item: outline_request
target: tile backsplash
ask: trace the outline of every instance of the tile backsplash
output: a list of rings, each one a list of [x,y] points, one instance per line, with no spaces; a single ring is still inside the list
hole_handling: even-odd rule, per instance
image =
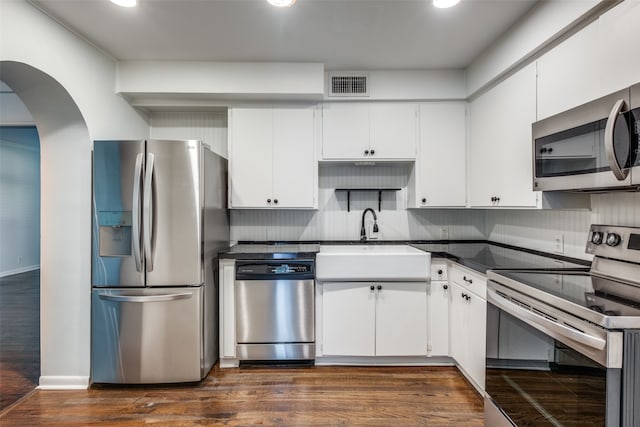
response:
[[[443,236],[453,239],[483,239],[485,226],[484,216],[470,210],[457,209],[407,210],[407,183],[410,165],[404,164],[365,166],[355,166],[351,164],[329,164],[320,166],[319,174],[318,211],[248,210],[233,210],[231,214],[232,240],[358,240],[363,210],[369,207],[374,209],[378,218],[379,240],[439,239]],[[377,187],[400,188],[400,191],[386,191],[382,193],[381,211],[378,211],[378,192],[351,192],[350,212],[347,208],[347,192],[336,192],[335,189],[346,187]],[[369,234],[373,216],[367,213],[365,225]]]

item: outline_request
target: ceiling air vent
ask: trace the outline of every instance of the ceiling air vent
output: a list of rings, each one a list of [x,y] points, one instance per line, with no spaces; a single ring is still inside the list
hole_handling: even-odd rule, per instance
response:
[[[368,74],[364,73],[329,73],[329,87],[328,96],[356,97],[369,96]]]

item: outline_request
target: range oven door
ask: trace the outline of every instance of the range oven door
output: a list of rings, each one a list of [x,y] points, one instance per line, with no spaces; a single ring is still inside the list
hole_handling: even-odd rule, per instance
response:
[[[533,189],[546,191],[561,190],[593,190],[632,187],[632,170],[640,167],[638,152],[638,133],[634,134],[635,126],[634,113],[640,120],[640,110],[631,111],[635,108],[630,99],[630,89],[625,89],[562,113],[537,122],[533,124]],[[640,89],[633,88],[640,96]]]
[[[522,295],[517,295],[515,300],[504,297],[499,284],[489,281],[487,312],[487,340],[485,424],[495,426],[599,426],[620,427],[621,403],[621,362],[615,354],[622,351],[622,338],[620,333],[611,333],[604,330],[599,334],[587,329],[580,331],[573,326],[569,315],[563,315],[552,309],[541,311],[528,304],[531,300]]]

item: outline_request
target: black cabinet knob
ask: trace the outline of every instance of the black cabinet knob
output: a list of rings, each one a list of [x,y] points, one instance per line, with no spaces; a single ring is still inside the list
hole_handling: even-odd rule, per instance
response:
[[[274,199],[274,204],[278,204],[278,199]]]
[[[446,285],[443,285],[443,289],[446,290],[448,289],[448,285],[444,284]]]
[[[442,269],[438,269],[437,272],[438,275],[442,275],[443,274],[443,270]]]
[[[553,148],[550,148],[546,151],[549,153],[551,153],[553,150]]]
[[[426,198],[422,198],[421,202],[424,204],[425,202],[426,204],[427,199]]]
[[[382,288],[381,284],[380,286],[379,284],[377,287],[378,290],[381,290]]]
[[[271,203],[271,199],[267,199],[267,203]]]
[[[364,155],[369,155],[369,150],[365,150],[364,153]]]
[[[375,289],[374,285],[371,285],[370,287],[370,291],[371,289],[372,291]]]
[[[375,150],[371,149],[370,152],[371,155],[374,155],[375,154]]]
[[[541,148],[540,151],[540,153],[545,153],[549,150],[546,148]]]

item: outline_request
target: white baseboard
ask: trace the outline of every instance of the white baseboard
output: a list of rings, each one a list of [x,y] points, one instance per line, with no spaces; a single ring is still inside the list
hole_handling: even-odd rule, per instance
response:
[[[5,270],[7,271],[0,272],[0,277],[4,277],[8,276],[22,273],[40,269],[40,265],[39,264],[37,265],[33,265],[10,270]]]
[[[89,380],[89,376],[40,376],[37,389],[42,390],[84,390],[88,389],[90,384]]]

